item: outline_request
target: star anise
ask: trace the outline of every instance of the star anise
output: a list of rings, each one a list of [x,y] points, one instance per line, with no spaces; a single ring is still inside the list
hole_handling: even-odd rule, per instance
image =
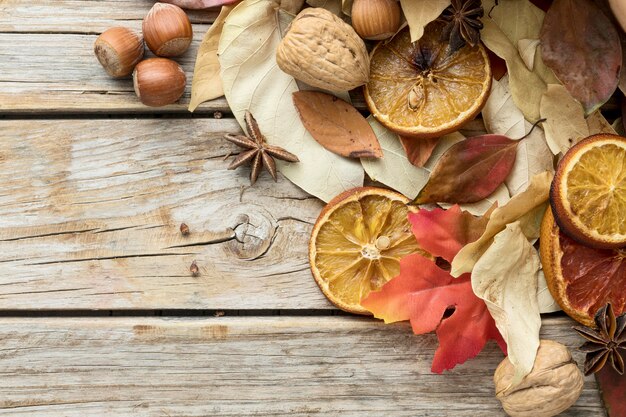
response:
[[[246,111],[245,118],[247,136],[239,135],[226,134],[225,138],[229,141],[247,150],[240,153],[231,163],[228,169],[234,169],[242,165],[251,161],[252,167],[250,178],[251,186],[255,183],[263,167],[265,167],[275,181],[277,180],[275,158],[290,162],[298,162],[299,160],[297,156],[279,147],[268,145],[265,141],[265,137],[262,135],[257,122],[249,111]]]
[[[463,47],[466,43],[472,46],[476,46],[480,40],[480,30],[484,27],[480,19],[485,14],[480,0],[452,0],[450,6],[444,10],[439,19],[446,23],[442,33],[442,40],[448,40],[450,47],[450,53],[454,52]]]
[[[589,341],[580,346],[579,350],[586,353],[586,358],[584,366],[584,371],[585,375],[597,372],[610,360],[612,366],[620,375],[624,374],[625,366],[624,359],[618,350],[626,350],[626,313],[623,314],[616,318],[610,303],[600,309],[596,314],[594,318],[597,329],[592,329],[588,327],[574,327],[575,332],[576,331]]]

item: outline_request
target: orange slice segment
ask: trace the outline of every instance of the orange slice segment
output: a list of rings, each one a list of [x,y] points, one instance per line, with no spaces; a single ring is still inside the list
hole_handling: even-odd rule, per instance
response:
[[[409,254],[419,251],[419,247],[413,234],[407,217],[409,200],[401,194],[381,188],[366,187],[352,189],[334,198],[322,211],[314,227],[309,246],[309,256],[312,273],[321,290],[330,301],[342,310],[367,315],[367,310],[360,306],[360,301],[372,291],[380,289],[382,285],[399,274],[399,260]]]
[[[462,125],[471,120],[480,112],[489,94],[492,80],[490,63],[486,50],[481,44],[474,47],[466,46],[455,52],[451,53],[447,42],[441,40],[442,22],[433,22],[426,27],[423,37],[415,43],[410,43],[410,33],[408,28],[401,31],[390,41],[380,42],[371,53],[370,80],[365,87],[365,98],[371,112],[382,124],[401,135],[418,138],[427,138],[438,137],[459,129]]]
[[[589,137],[570,148],[558,165],[551,189],[551,202],[557,222],[562,230],[572,238],[588,246],[599,248],[617,248],[626,246],[626,138],[614,135],[602,134]]]
[[[596,249],[581,244],[570,238],[560,230],[555,220],[551,209],[547,209],[542,223],[540,245],[541,261],[549,289],[555,300],[568,315],[586,326],[595,326],[593,318],[598,309],[610,302],[617,316],[626,311],[626,250],[620,249]]]

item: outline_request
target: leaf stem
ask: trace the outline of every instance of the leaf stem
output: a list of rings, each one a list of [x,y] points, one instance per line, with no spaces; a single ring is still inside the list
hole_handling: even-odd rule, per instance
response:
[[[537,126],[540,123],[547,121],[547,119],[546,118],[542,118],[537,121],[532,125],[531,129],[527,134],[517,140],[521,140],[527,138]]]

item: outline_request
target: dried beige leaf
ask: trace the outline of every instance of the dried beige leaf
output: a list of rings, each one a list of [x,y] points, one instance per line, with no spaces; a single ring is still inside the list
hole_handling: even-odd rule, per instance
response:
[[[486,15],[483,19],[484,28],[481,33],[481,37],[484,44],[497,55],[506,61],[509,78],[510,90],[516,105],[523,113],[526,119],[532,122],[539,120],[540,116],[540,106],[541,98],[546,90],[547,85],[538,74],[528,69],[521,57],[518,51],[517,42],[513,43],[496,23]]]
[[[602,133],[609,134],[619,134],[616,130],[606,119],[599,110],[597,110],[588,116],[586,120],[590,135],[598,134]],[[621,124],[621,118],[620,121]]]
[[[572,146],[585,137],[589,136],[589,130],[582,105],[570,95],[564,86],[560,85],[550,84],[547,89],[542,98],[540,108],[541,117],[547,119],[543,124],[548,145],[553,154],[564,153]]]
[[[537,296],[539,308],[541,314],[556,312],[562,310],[558,304],[554,299],[551,294],[547,285],[546,279],[544,274],[541,269],[538,273],[537,280],[538,284]]]
[[[494,22],[504,33],[515,46],[521,39],[538,39],[545,15],[543,11],[527,0],[498,0],[496,6],[496,0],[483,0],[483,6],[486,12]]]
[[[472,271],[471,280],[474,293],[485,302],[499,330],[507,344],[507,356],[515,368],[512,384],[517,384],[532,370],[539,343],[539,333],[541,322],[538,300],[537,274],[540,268],[539,255],[523,233],[519,221],[506,225],[505,229],[494,236],[493,242],[476,263]]]
[[[479,239],[463,247],[453,260],[451,268],[451,275],[458,277],[464,273],[471,272],[478,260],[490,245],[494,236],[505,228],[507,224],[520,220],[522,230],[536,230],[535,224],[538,216],[537,207],[542,205],[548,200],[551,181],[553,176],[553,172],[544,172],[533,177],[527,189],[513,197],[508,203],[495,209],[491,214],[484,233]],[[531,213],[531,217],[526,216]]]
[[[364,173],[359,162],[340,157],[326,150],[314,140],[304,127],[293,104],[292,93],[299,90],[294,78],[280,70],[276,63],[276,49],[281,40],[282,30],[293,20],[293,16],[280,9],[279,1],[247,0],[238,5],[227,18],[221,36],[218,52],[225,94],[232,112],[243,127],[244,111],[249,110],[256,119],[269,144],[279,146],[297,155],[300,160],[299,164],[286,164],[276,160],[278,170],[291,181],[309,193],[327,202],[344,190],[362,185]]]
[[[518,146],[515,164],[512,171],[505,181],[507,187],[511,196],[514,196],[526,189],[532,178],[537,174],[547,171],[554,172],[554,166],[553,156],[546,142],[544,131],[540,128],[536,127],[530,132],[532,125],[525,120],[526,131],[530,133],[527,137],[521,140]]]
[[[400,0],[402,9],[409,26],[411,35],[411,41],[414,42],[418,40],[422,37],[424,31],[424,27],[429,23],[433,21],[451,4],[451,0]]]
[[[492,80],[492,86],[490,95],[482,110],[483,120],[488,133],[502,134],[512,139],[518,139],[523,137],[526,133],[525,126],[526,122],[523,114],[515,104],[510,92],[508,75],[504,75],[500,80]]]
[[[539,39],[520,39],[518,42],[518,46],[519,54],[529,70],[533,71],[534,65],[535,57],[537,49],[540,43]]]
[[[302,121],[308,131],[314,139],[328,150],[342,156],[352,158],[380,158],[383,154],[375,134],[365,118],[350,104],[330,94],[316,91],[300,91],[293,93],[293,100]]]
[[[202,103],[223,96],[224,94],[220,72],[220,66],[217,53],[220,38],[226,18],[236,6],[236,4],[223,6],[220,13],[205,35],[199,48],[196,60],[193,77],[190,103],[188,108],[191,113]]]
[[[427,169],[417,167],[411,164],[408,159],[397,134],[387,129],[370,115],[367,119],[377,137],[383,152],[383,158],[379,159],[364,159],[361,161],[365,171],[372,180],[383,183],[410,198],[414,198],[423,187],[428,180],[429,172]]]

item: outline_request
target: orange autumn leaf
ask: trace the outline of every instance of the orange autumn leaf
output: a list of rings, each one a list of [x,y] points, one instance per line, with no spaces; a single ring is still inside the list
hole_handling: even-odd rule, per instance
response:
[[[320,145],[332,152],[345,157],[356,158],[381,158],[383,154],[377,138],[372,128],[365,118],[350,104],[333,95],[315,91],[298,91],[293,94],[293,100],[302,122],[307,130]]]
[[[401,143],[407,155],[408,160],[415,166],[419,167],[423,167],[431,156],[434,149],[439,142],[439,138],[421,139],[408,138],[400,136]]]
[[[400,260],[400,274],[383,286],[380,291],[372,293],[360,304],[387,323],[410,320],[414,334],[422,334],[435,331],[439,340],[439,346],[435,353],[431,370],[440,373],[478,355],[488,340],[494,339],[506,353],[506,346],[484,302],[474,295],[469,274],[465,274],[456,279],[430,259],[418,254],[412,254]],[[484,220],[476,218],[460,210],[457,205],[448,210],[436,209],[432,211],[422,210],[409,216],[415,236],[422,248],[450,262],[463,245],[480,236],[485,226]]]

